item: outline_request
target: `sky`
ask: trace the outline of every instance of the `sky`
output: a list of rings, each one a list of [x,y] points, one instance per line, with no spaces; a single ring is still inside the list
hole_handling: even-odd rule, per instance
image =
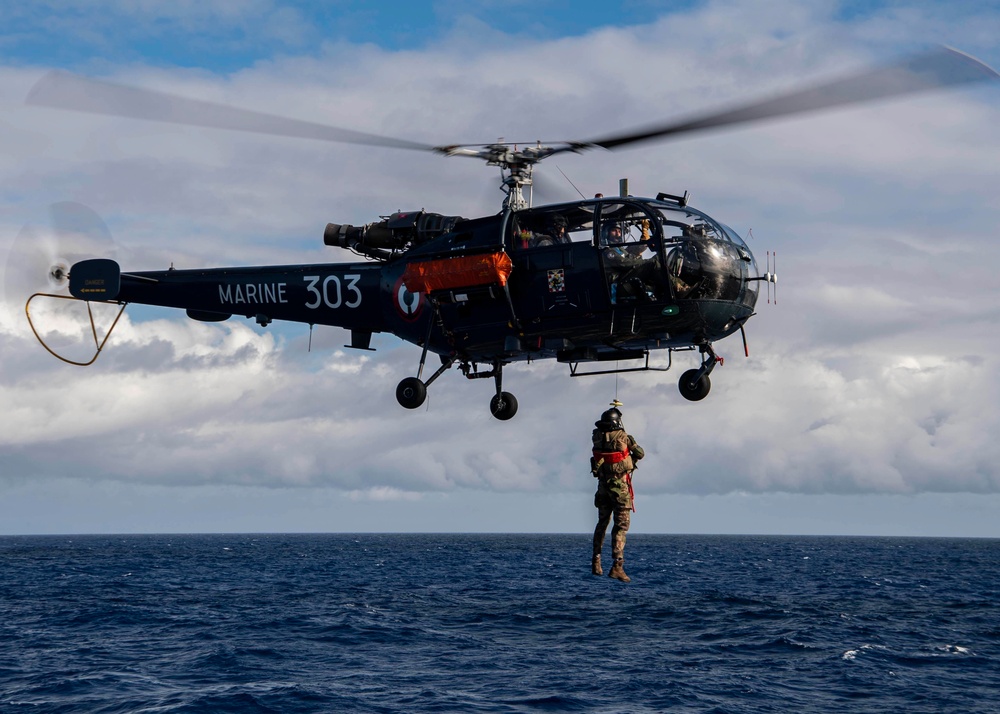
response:
[[[206,325],[166,309],[130,306],[94,366],[82,368],[59,363],[35,341],[24,318],[23,296],[46,285],[32,260],[51,248],[51,224],[69,220],[90,238],[87,248],[132,270],[349,261],[353,254],[321,244],[326,222],[363,224],[400,209],[469,216],[493,214],[501,201],[496,171],[471,161],[396,149],[331,144],[74,113],[24,105],[30,87],[54,67],[132,85],[429,144],[583,139],[744,102],[949,44],[1000,68],[1000,9],[978,2],[741,2],[734,0],[601,3],[479,0],[426,2],[82,2],[0,3],[0,262],[4,283],[0,316],[0,534],[175,532],[590,532],[596,517],[588,458],[592,424],[615,396],[622,401],[625,425],[648,453],[637,472],[632,533],[721,533],[1000,537],[1000,336],[1000,201],[1000,81],[616,150],[560,156],[543,165],[536,203],[575,197],[562,172],[585,193],[615,193],[622,176],[636,195],[691,192],[691,204],[743,233],[759,261],[776,252],[779,301],[763,296],[747,328],[749,358],[736,336],[715,345],[726,364],[714,370],[709,398],[692,404],[679,396],[675,380],[697,357],[676,354],[671,371],[574,378],[555,362],[510,365],[503,382],[521,404],[516,418],[500,423],[487,412],[493,384],[448,371],[431,386],[426,406],[409,412],[394,401],[396,382],[415,373],[421,350],[387,334],[374,335],[374,353],[345,349],[345,331],[307,326],[241,320]],[[60,344],[82,356],[86,315],[40,310]]]

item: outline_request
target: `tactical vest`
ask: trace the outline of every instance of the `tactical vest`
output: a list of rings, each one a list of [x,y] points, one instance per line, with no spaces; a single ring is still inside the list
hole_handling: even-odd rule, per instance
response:
[[[592,456],[595,474],[599,476],[619,476],[634,471],[634,462],[629,450],[629,441],[627,433],[621,429],[617,429],[610,431],[603,431],[595,428],[592,436],[593,446]]]

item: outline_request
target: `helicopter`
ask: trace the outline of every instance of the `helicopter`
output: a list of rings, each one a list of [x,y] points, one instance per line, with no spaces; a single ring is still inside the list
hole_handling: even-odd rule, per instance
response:
[[[504,201],[498,214],[469,218],[419,210],[394,212],[364,225],[328,223],[323,238],[325,245],[351,250],[363,260],[347,263],[127,271],[106,257],[50,267],[49,278],[68,287],[70,296],[36,292],[24,306],[31,324],[30,302],[40,297],[78,300],[126,307],[132,303],[183,309],[190,319],[214,323],[239,315],[265,326],[275,320],[340,327],[350,332],[350,348],[371,351],[372,335],[387,332],[422,348],[415,374],[399,381],[395,395],[400,406],[414,410],[426,402],[428,387],[454,366],[468,379],[493,379],[495,390],[488,407],[495,418],[508,421],[518,410],[517,398],[503,389],[503,369],[510,363],[554,359],[569,366],[570,376],[670,370],[675,352],[698,352],[700,365],[682,372],[677,387],[685,400],[702,401],[711,389],[710,374],[723,362],[713,345],[739,331],[747,353],[745,325],[753,315],[762,284],[777,286],[770,258],[763,272],[745,240],[728,225],[689,205],[689,193],[635,197],[622,179],[619,194],[532,207],[530,197],[534,167],[549,157],[601,148],[614,150],[685,134],[1000,77],[981,61],[951,48],[941,47],[908,59],[764,100],[687,119],[656,124],[582,141],[432,145],[298,120],[55,71],[38,80],[26,99],[30,105],[213,128],[422,151],[473,158],[500,169]],[[92,364],[103,348],[118,319],[103,336],[90,363],[67,360],[48,347],[32,323],[36,337],[56,356],[74,364]],[[651,353],[666,349],[667,365],[650,363]],[[433,352],[440,364],[428,375],[427,359]]]

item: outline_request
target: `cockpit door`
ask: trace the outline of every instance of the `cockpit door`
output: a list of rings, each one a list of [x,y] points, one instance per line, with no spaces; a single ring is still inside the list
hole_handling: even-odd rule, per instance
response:
[[[609,201],[600,205],[596,238],[605,280],[612,305],[663,302],[670,300],[669,286],[663,278],[659,250],[662,240],[660,222],[653,213],[641,204],[629,201]]]

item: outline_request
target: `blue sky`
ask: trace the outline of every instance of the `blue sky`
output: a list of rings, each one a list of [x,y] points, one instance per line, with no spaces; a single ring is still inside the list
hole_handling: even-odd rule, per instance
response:
[[[762,307],[749,325],[750,360],[736,343],[718,346],[727,359],[704,403],[681,402],[674,373],[571,380],[561,364],[514,365],[504,375],[522,410],[506,425],[489,418],[485,385],[448,373],[434,384],[428,408],[409,413],[395,405],[393,385],[414,370],[420,351],[388,335],[375,335],[373,355],[346,351],[341,330],[317,330],[307,353],[308,331],[299,325],[199,324],[166,310],[133,307],[95,367],[80,371],[51,360],[31,338],[15,300],[0,312],[0,533],[263,530],[586,531],[593,520],[592,481],[585,469],[589,428],[616,391],[626,404],[626,422],[652,457],[638,474],[635,531],[1000,536],[999,357],[997,260],[1000,87],[986,85],[617,152],[565,157],[558,166],[587,192],[613,192],[624,175],[638,194],[691,191],[696,206],[753,237],[754,252],[781,251],[781,305]],[[44,226],[50,203],[72,200],[93,210],[111,230],[120,262],[136,269],[350,260],[320,245],[326,221],[363,224],[396,209],[418,208],[467,216],[497,210],[495,175],[468,161],[66,113],[23,106],[28,89],[47,69],[60,68],[274,113],[420,141],[488,141],[503,135],[584,138],[753,98],[947,43],[1000,67],[1000,11],[976,2],[778,2],[764,6],[730,0],[680,3],[458,2],[415,3],[149,2],[0,3],[0,251],[6,254],[25,225]],[[343,465],[335,456],[347,449],[367,454],[363,465]]]
[[[221,73],[234,72],[278,57],[316,54],[329,44],[371,45],[390,50],[418,50],[432,48],[446,37],[467,35],[473,41],[485,31],[512,43],[546,41],[586,35],[599,28],[642,26],[668,14],[676,15],[711,4],[688,1],[627,0],[623,2],[498,0],[438,0],[434,2],[278,2],[271,0],[184,2],[106,2],[97,4],[83,0],[43,0],[31,3],[2,3],[0,17],[5,29],[1,46],[6,64],[56,66],[80,71],[131,63],[163,67],[199,68]],[[853,24],[880,18],[903,22],[918,15],[928,22],[941,17],[939,42],[948,43],[951,37],[972,40],[989,28],[961,27],[964,19],[994,15],[985,2],[962,0],[946,4],[847,0],[811,3],[833,25],[848,28]],[[713,28],[693,26],[691,33],[711,33]]]
[[[309,54],[328,43],[372,44],[387,49],[426,49],[451,32],[474,32],[478,23],[513,39],[549,40],[586,34],[595,27],[638,25],[668,7],[675,11],[692,6],[692,2],[661,3],[637,0],[618,3],[596,2],[527,2],[523,0],[461,2],[457,0],[430,2],[272,2],[256,0],[248,2],[109,3],[65,2],[6,3],[0,14],[6,30],[2,46],[8,62],[51,65],[77,69],[89,66],[135,62],[159,66],[203,68],[218,72],[232,72],[279,55]]]

